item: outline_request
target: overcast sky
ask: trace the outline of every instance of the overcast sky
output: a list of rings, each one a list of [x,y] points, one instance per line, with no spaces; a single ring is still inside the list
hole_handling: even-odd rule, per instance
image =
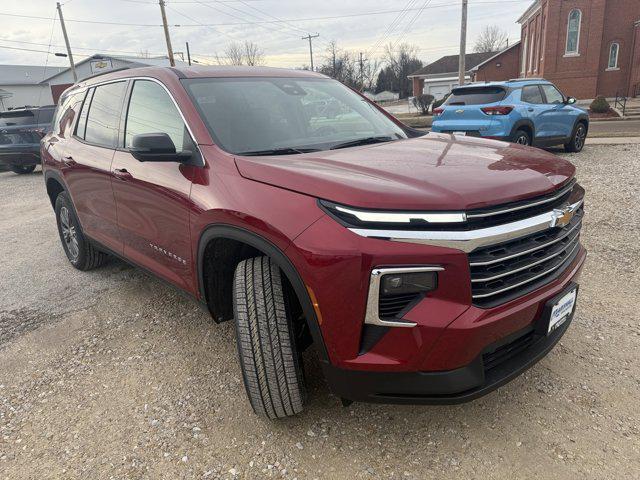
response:
[[[387,43],[405,42],[418,46],[421,60],[431,62],[444,55],[458,53],[461,0],[166,0],[168,20],[174,51],[183,51],[188,40],[193,57],[214,63],[216,54],[223,56],[225,47],[231,42],[249,40],[258,44],[266,55],[266,63],[271,66],[298,67],[309,63],[308,43],[300,38],[308,33],[321,35],[314,42],[314,57],[317,64],[321,63],[328,40],[336,40],[341,48],[356,52],[364,52],[366,57],[380,57]],[[159,7],[156,0],[65,0],[62,8],[76,62],[94,53],[134,55],[144,52],[154,55],[166,55],[166,50]],[[52,53],[65,51],[59,22],[53,20],[57,3],[53,0],[1,0],[0,5],[0,63],[5,64],[68,65],[66,58],[55,57]],[[511,41],[519,40],[519,27],[515,22],[533,0],[469,0],[469,49],[484,25],[498,25],[508,32]],[[25,18],[20,16],[41,17],[46,18]]]

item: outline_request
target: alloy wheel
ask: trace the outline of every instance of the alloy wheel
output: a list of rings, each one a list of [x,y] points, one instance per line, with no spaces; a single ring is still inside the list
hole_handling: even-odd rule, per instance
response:
[[[64,206],[60,210],[60,220],[63,237],[66,247],[73,260],[77,259],[79,252],[79,246],[76,227],[73,223],[68,207]]]
[[[579,125],[576,132],[575,141],[575,146],[576,150],[580,150],[584,147],[586,140],[586,130],[584,126],[585,125]]]
[[[527,136],[525,135],[521,135],[517,137],[516,142],[518,144],[528,146],[529,144],[529,140]]]

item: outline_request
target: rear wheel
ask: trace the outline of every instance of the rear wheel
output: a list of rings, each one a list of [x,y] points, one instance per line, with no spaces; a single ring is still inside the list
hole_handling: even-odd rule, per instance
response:
[[[587,128],[585,124],[581,122],[575,128],[570,142],[564,145],[565,151],[572,153],[578,153],[583,149],[586,142],[587,134]]]
[[[525,130],[517,130],[514,136],[513,143],[519,144],[521,145],[530,146],[532,142],[530,134]]]
[[[99,267],[107,260],[108,256],[104,253],[97,250],[84,235],[81,228],[70,199],[66,193],[62,192],[57,196],[55,204],[55,211],[59,234],[66,255],[71,264],[77,269],[85,271]]]
[[[302,363],[295,341],[293,323],[285,299],[280,268],[265,256],[245,260],[239,263],[235,271],[233,292],[237,345],[246,391],[253,409],[258,414],[271,419],[280,418],[294,415],[302,411],[305,394]]]
[[[10,165],[9,168],[11,171],[17,174],[27,174],[31,173],[35,170],[36,166],[37,165]]]

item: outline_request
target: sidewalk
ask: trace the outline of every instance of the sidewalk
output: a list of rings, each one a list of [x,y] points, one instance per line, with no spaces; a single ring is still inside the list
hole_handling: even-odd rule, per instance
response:
[[[587,138],[586,145],[611,145],[640,144],[640,137],[597,137],[593,138]]]

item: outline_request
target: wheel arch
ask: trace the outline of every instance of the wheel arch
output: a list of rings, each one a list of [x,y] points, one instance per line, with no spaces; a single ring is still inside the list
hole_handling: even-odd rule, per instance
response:
[[[519,119],[513,126],[510,135],[510,139],[513,140],[517,131],[522,129],[528,131],[531,137],[531,141],[533,145],[535,140],[535,136],[536,132],[534,123],[529,119]]]
[[[47,194],[49,196],[50,202],[53,208],[55,208],[55,202],[58,195],[63,192],[67,192],[69,195],[69,191],[61,175],[57,172],[49,170],[45,172],[45,182]]]
[[[226,224],[215,224],[205,228],[199,238],[197,254],[197,271],[198,289],[201,299],[206,303],[216,322],[227,320],[223,318],[216,318],[216,312],[212,310],[207,290],[208,284],[206,273],[206,262],[210,260],[211,248],[215,248],[216,242],[236,242],[236,248],[244,248],[240,251],[236,250],[226,252],[228,264],[222,265],[218,271],[221,279],[231,285],[236,265],[242,260],[251,256],[255,256],[255,252],[270,257],[282,271],[293,289],[302,309],[311,336],[321,361],[328,362],[328,355],[319,325],[318,318],[307,288],[295,266],[282,250],[272,242],[260,235],[244,228]],[[226,299],[218,298],[214,302],[228,301],[232,298],[229,291]],[[218,303],[213,307],[224,310],[224,306]],[[218,291],[222,285],[215,285]]]

